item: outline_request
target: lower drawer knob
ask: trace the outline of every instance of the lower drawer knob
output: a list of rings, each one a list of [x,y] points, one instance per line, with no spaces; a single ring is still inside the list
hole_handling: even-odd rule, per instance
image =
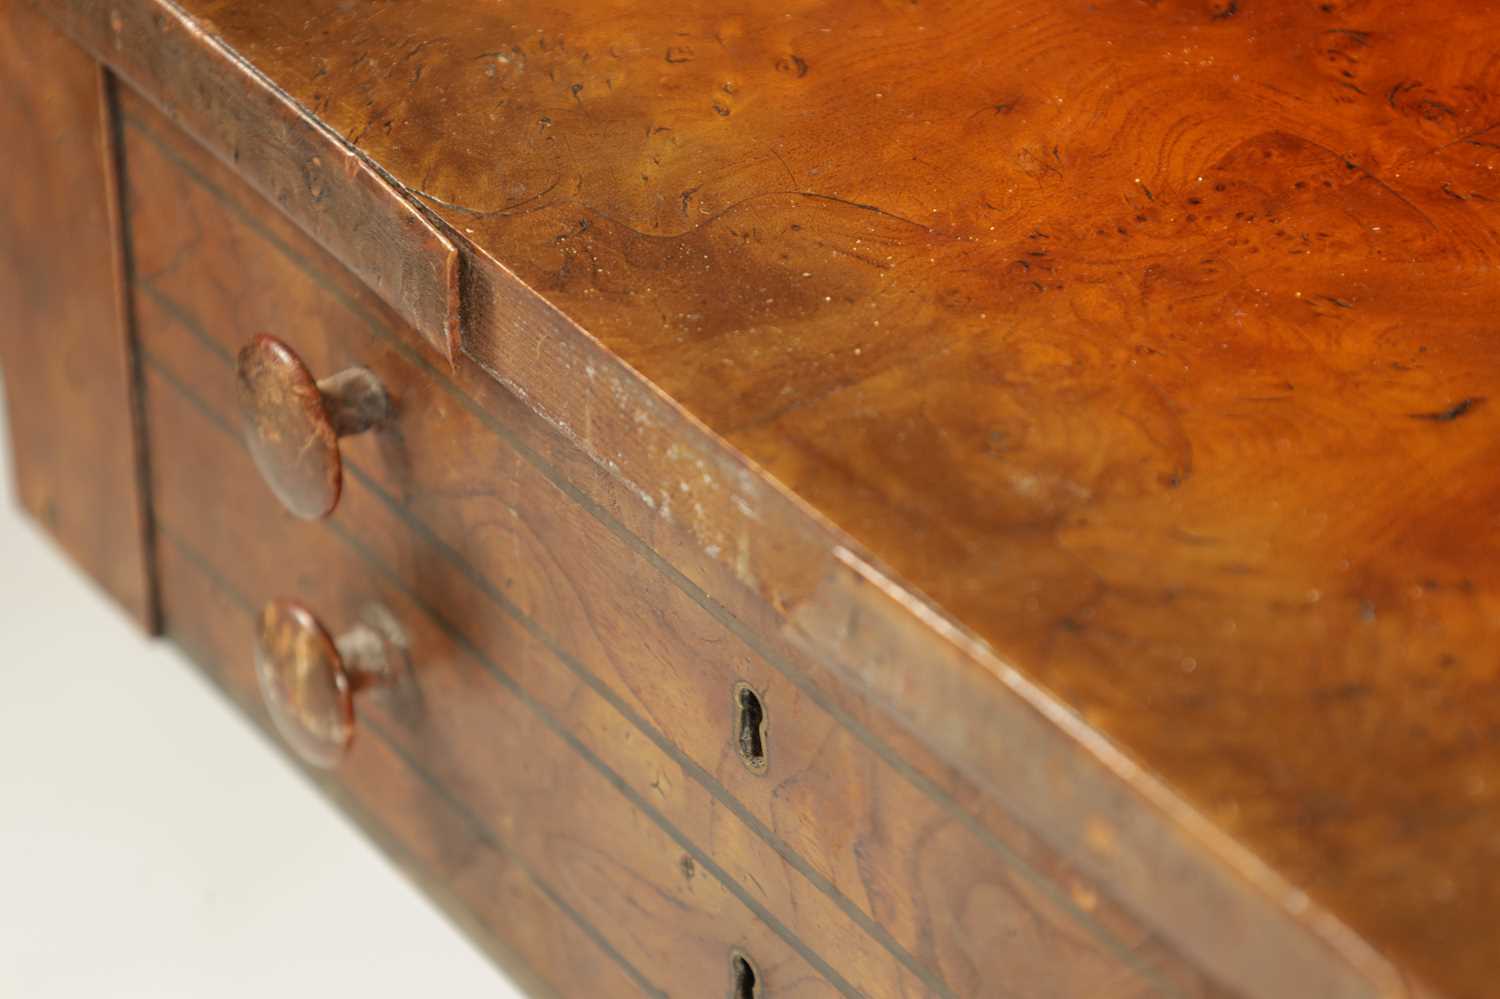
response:
[[[390,399],[376,377],[369,370],[357,366],[316,381],[297,354],[283,342],[264,333],[253,338],[238,354],[237,368],[239,404],[244,439],[258,470],[285,507],[300,518],[315,519],[328,515],[336,505],[341,491],[342,469],[338,438],[363,432],[387,421],[391,411]]]
[[[406,640],[390,614],[379,607],[368,608],[362,621],[335,640],[307,607],[292,600],[278,599],[267,603],[260,614],[256,647],[256,671],[265,706],[278,730],[295,752],[307,763],[327,769],[337,765],[348,751],[355,733],[354,695],[365,688],[393,684],[405,659]]]

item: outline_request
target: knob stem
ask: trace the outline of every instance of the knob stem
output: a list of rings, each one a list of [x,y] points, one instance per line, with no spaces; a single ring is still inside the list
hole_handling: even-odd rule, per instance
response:
[[[325,411],[337,437],[344,437],[359,434],[385,423],[390,415],[390,400],[382,385],[373,373],[362,367],[352,367],[317,381],[316,385],[322,397]]]
[[[364,618],[335,639],[335,645],[340,655],[352,694],[368,689],[395,686],[406,657],[407,640],[405,634],[388,611],[380,605],[371,605],[363,611]]]

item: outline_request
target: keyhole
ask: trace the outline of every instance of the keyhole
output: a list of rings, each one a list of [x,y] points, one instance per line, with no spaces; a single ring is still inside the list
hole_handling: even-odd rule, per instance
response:
[[[757,976],[753,965],[745,954],[735,951],[731,956],[732,984],[731,999],[760,999],[760,991]]]
[[[765,740],[766,719],[763,704],[758,694],[746,684],[740,682],[735,688],[736,719],[738,752],[745,765],[755,773],[764,773],[767,767]]]

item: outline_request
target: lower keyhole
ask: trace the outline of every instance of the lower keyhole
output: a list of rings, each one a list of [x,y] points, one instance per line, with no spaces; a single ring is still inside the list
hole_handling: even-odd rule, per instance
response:
[[[746,955],[735,951],[732,955],[732,988],[731,999],[760,999],[759,985],[754,967]]]

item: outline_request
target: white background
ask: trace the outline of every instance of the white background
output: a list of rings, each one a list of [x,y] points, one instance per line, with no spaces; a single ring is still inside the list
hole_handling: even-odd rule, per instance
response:
[[[213,999],[338,996],[518,998],[483,956],[172,647],[146,639],[17,508],[0,404],[0,766],[0,998],[9,999],[126,999],[130,997]]]

